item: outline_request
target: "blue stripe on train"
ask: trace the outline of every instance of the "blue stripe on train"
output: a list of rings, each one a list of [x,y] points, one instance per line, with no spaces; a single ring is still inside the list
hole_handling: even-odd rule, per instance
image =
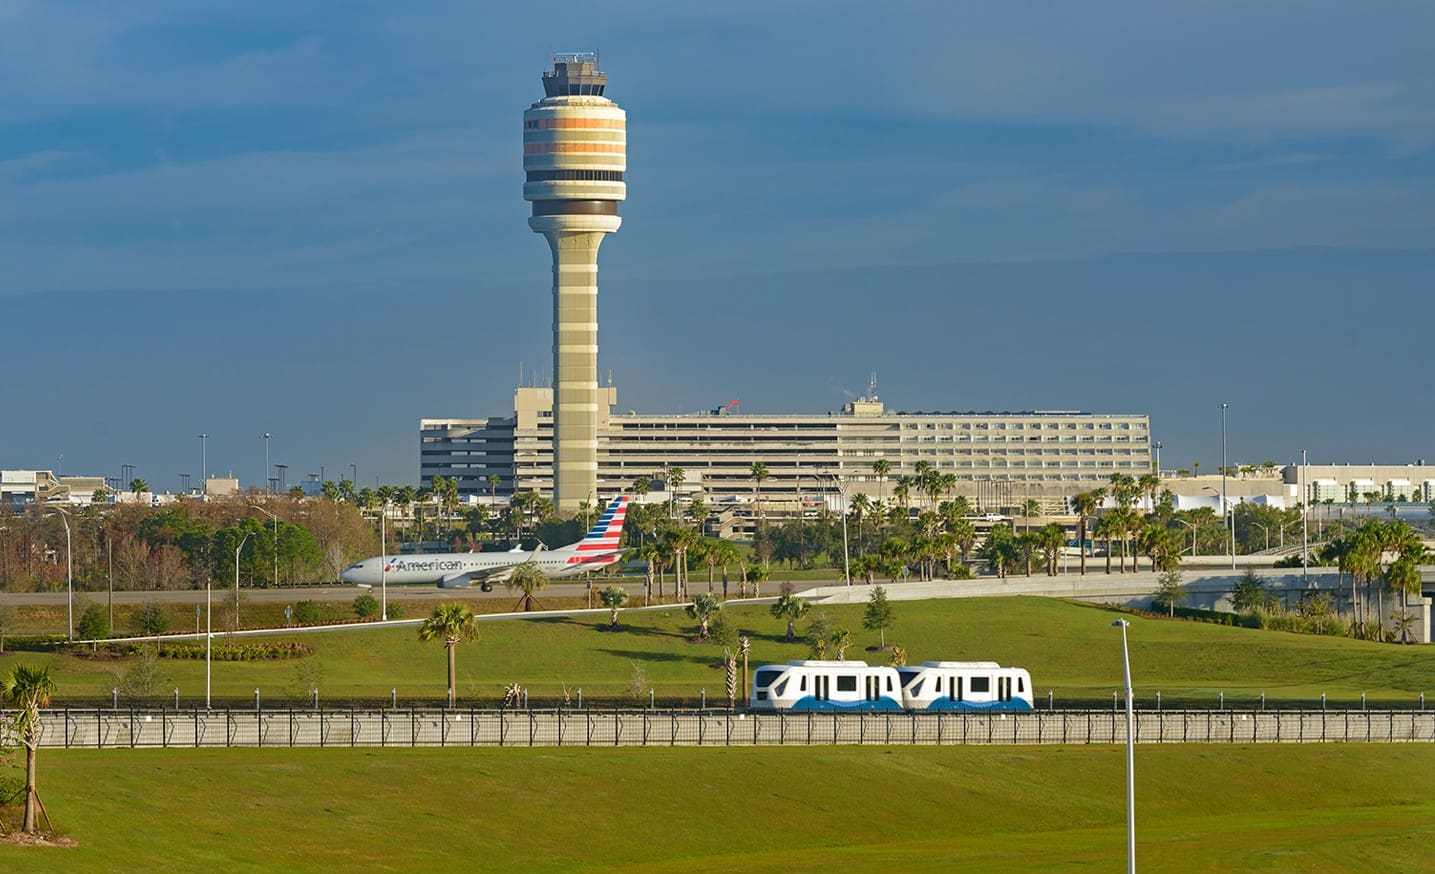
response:
[[[937,711],[975,711],[980,712],[1003,711],[1014,711],[1021,712],[1032,711],[1033,707],[1024,700],[1014,699],[1009,701],[983,702],[958,701],[945,698],[939,698],[930,703],[926,708],[926,712]]]
[[[794,711],[843,712],[876,711],[902,711],[902,707],[896,700],[885,696],[875,700],[867,700],[855,702],[836,702],[829,700],[819,700],[811,696],[806,696],[794,702],[790,709]]]

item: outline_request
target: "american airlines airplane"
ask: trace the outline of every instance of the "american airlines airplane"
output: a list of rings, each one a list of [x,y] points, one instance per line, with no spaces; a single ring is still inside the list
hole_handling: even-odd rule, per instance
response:
[[[377,557],[361,560],[340,573],[343,581],[365,586],[379,585],[386,580],[388,585],[435,584],[441,588],[462,588],[478,583],[486,592],[493,583],[503,581],[521,564],[532,562],[552,580],[603,568],[619,560],[621,553],[621,536],[629,498],[623,494],[612,501],[585,537],[576,543],[553,550],[544,550],[542,546],[531,553],[518,549],[505,552],[473,552]]]

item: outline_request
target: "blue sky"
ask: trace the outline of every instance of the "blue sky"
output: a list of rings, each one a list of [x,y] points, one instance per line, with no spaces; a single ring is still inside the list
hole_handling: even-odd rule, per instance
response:
[[[1248,455],[1286,460],[1304,446],[1336,461],[1433,457],[1428,341],[1435,128],[1435,8],[1423,3],[823,3],[383,4],[0,2],[0,314],[65,325],[81,338],[64,359],[45,367],[12,352],[0,393],[6,409],[32,409],[68,397],[64,415],[14,420],[0,433],[0,466],[47,467],[64,451],[67,472],[117,472],[123,462],[170,486],[199,430],[210,431],[211,466],[258,479],[264,430],[292,470],[358,466],[388,481],[416,478],[416,418],[502,413],[522,362],[547,368],[547,246],[525,227],[519,123],[551,51],[601,49],[612,96],[629,111],[629,193],[623,228],[602,251],[603,368],[613,367],[625,410],[690,411],[739,395],[752,411],[829,410],[876,368],[887,397],[907,409],[1064,407],[1149,412],[1163,443],[1213,466],[1207,413],[1225,399],[1241,410]],[[1117,320],[1123,334],[1183,349],[1182,361],[1117,342],[1082,347],[1084,378],[1071,380],[1073,354],[1100,325],[1077,332],[1069,318],[1031,318],[1001,294],[1041,294]],[[1343,386],[1353,370],[1383,374],[1360,415],[1316,416],[1322,383]],[[1362,353],[1345,361],[1292,332],[1350,338]],[[53,356],[51,341],[30,333],[11,348]],[[1240,322],[1243,346],[1201,343]],[[1019,368],[972,360],[1018,349]],[[1248,390],[1253,359],[1273,372]],[[1274,252],[1255,274],[1245,252]],[[753,335],[773,347],[738,356]],[[944,264],[1001,266],[920,273]]]

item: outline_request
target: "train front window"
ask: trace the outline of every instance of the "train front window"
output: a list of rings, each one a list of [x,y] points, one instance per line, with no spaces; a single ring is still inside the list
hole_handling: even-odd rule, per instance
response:
[[[767,689],[781,674],[782,670],[760,669],[754,674],[754,687],[757,689]]]

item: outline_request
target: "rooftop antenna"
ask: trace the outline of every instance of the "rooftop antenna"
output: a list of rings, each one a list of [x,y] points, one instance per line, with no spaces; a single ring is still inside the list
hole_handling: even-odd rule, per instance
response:
[[[877,374],[874,370],[870,375],[869,388],[869,401],[878,401],[877,390]]]

